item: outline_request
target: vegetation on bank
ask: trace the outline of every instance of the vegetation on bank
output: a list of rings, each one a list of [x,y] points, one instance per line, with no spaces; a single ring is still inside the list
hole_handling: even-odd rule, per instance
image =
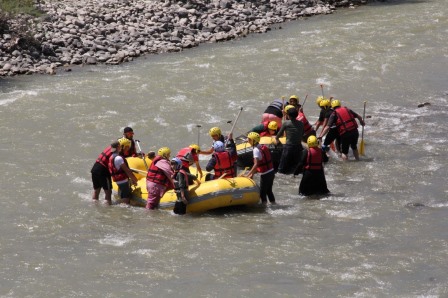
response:
[[[19,14],[24,14],[36,17],[41,15],[41,12],[36,8],[35,4],[35,0],[0,0],[0,34],[8,33],[10,29],[9,22],[13,18]],[[26,26],[25,24],[21,24],[23,25],[18,27]]]

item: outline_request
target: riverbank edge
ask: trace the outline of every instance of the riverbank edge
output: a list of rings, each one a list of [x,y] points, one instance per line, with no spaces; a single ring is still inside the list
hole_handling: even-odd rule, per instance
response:
[[[222,42],[244,37],[253,33],[264,33],[270,30],[273,25],[321,14],[330,14],[340,7],[354,8],[372,1],[368,0],[329,0],[325,1],[313,0],[235,0],[154,1],[124,0],[62,0],[56,1],[42,0],[36,2],[36,7],[44,13],[43,17],[37,18],[26,15],[19,15],[10,21],[11,33],[3,34],[0,39],[0,77],[39,73],[44,74],[55,74],[58,70],[71,71],[71,66],[103,64],[116,65],[131,61],[140,56],[170,52],[178,52],[198,46],[202,43]],[[27,28],[23,31],[23,23],[27,24]],[[13,32],[24,32],[19,34]]]

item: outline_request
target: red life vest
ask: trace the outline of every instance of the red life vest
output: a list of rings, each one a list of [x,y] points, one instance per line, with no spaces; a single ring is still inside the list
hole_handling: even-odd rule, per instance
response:
[[[304,130],[303,135],[306,136],[310,134],[312,130],[313,129],[303,112],[299,112],[299,114],[297,118],[296,119],[302,122],[304,126]]]
[[[258,162],[257,167],[257,172],[262,173],[266,172],[274,167],[273,166],[273,165],[270,151],[268,147],[264,145],[261,145],[260,151],[262,155],[262,157],[261,161]]]
[[[118,154],[114,154],[110,157],[108,165],[109,172],[111,173],[112,180],[115,182],[124,180],[129,178],[128,177],[127,175],[120,166],[119,170],[118,168],[117,170],[114,164],[114,162],[115,158],[118,157]],[[125,164],[128,166],[127,160],[124,157],[123,159]]]
[[[338,131],[341,136],[345,133],[352,130],[357,129],[358,126],[354,117],[350,112],[348,108],[344,107],[340,107],[336,109],[335,108],[336,118],[337,116],[336,124]]]
[[[147,181],[150,181],[164,186],[168,188],[172,188],[171,182],[162,170],[157,167],[156,168],[156,163],[162,159],[162,157],[160,156],[156,156],[150,165],[147,176]]]
[[[306,164],[303,169],[310,170],[319,170],[323,169],[322,163],[323,161],[321,148],[314,147],[308,149]]]
[[[234,165],[235,158],[232,157],[229,152],[225,151],[223,152],[214,152],[213,154],[216,160],[216,163],[214,167],[214,179],[221,177],[224,173],[228,174],[224,177],[227,178],[231,178],[235,176]]]
[[[113,153],[111,149],[112,149],[111,146],[108,146],[101,152],[96,161],[97,162],[104,166],[106,168],[108,168],[109,162],[109,160]]]
[[[181,149],[176,156],[178,158],[182,161],[182,166],[187,168],[194,163],[194,159],[192,151],[192,148],[188,147]]]

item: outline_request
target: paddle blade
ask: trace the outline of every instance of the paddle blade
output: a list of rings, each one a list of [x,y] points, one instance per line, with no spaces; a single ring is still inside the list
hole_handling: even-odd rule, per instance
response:
[[[364,156],[365,154],[365,149],[364,140],[361,140],[359,148],[359,151],[360,155]]]

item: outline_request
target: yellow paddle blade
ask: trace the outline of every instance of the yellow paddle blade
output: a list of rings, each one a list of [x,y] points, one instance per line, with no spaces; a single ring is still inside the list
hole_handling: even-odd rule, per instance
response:
[[[365,155],[364,140],[361,140],[359,150],[360,155],[364,155],[363,156]]]

